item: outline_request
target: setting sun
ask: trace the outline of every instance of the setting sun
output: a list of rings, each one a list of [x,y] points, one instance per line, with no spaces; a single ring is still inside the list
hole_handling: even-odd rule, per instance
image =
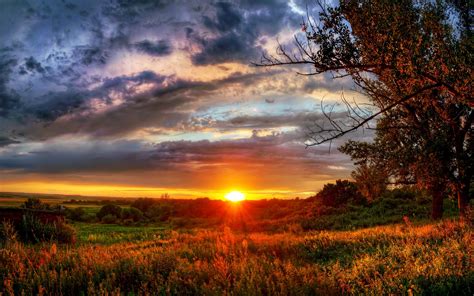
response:
[[[245,195],[242,193],[238,191],[234,191],[227,193],[225,196],[226,199],[233,202],[237,202],[245,200]]]

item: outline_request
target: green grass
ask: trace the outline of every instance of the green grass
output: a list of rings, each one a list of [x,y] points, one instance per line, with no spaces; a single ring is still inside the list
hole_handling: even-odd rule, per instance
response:
[[[385,198],[374,201],[370,206],[350,206],[346,209],[334,209],[332,213],[324,215],[317,216],[302,222],[303,229],[320,230],[352,230],[382,225],[387,225],[397,223],[403,223],[405,215],[414,224],[424,224],[430,222],[431,208],[431,202],[428,200],[412,200],[389,198]],[[444,199],[444,209],[443,218],[458,218],[458,211],[456,201],[451,199]]]
[[[73,225],[77,232],[78,244],[85,244],[90,243],[94,244],[107,245],[124,242],[136,242],[161,238],[165,235],[165,231],[169,228],[161,226],[127,226],[107,224],[91,223],[74,223]]]
[[[318,231],[302,233],[281,233],[275,234],[234,232],[228,228],[209,230],[195,230],[185,233],[169,231],[166,236],[142,241],[116,243],[108,245],[80,244],[74,247],[65,247],[48,244],[37,246],[10,244],[0,248],[0,293],[7,295],[35,295],[39,294],[64,295],[280,295],[474,295],[474,272],[472,250],[472,228],[452,221],[444,221],[420,226],[394,225],[376,227],[352,231]],[[77,225],[82,233],[90,232],[107,234],[125,232],[125,236],[137,229],[110,225]]]
[[[66,208],[71,209],[79,208],[83,208],[86,214],[91,214],[95,215],[99,211],[102,206],[100,205],[91,205],[73,204],[63,204]],[[122,207],[125,208],[127,207]]]

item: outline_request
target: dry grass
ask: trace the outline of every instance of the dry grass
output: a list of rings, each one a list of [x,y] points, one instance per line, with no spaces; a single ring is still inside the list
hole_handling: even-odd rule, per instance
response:
[[[169,232],[164,238],[135,243],[123,243],[106,246],[86,245],[75,247],[58,247],[54,245],[28,246],[12,244],[0,249],[0,291],[6,295],[15,294],[36,294],[73,295],[83,293],[93,295],[137,294],[271,295],[333,295],[340,294],[395,295],[405,294],[446,295],[472,295],[474,291],[474,276],[472,246],[472,229],[454,222],[445,222],[441,224],[412,227],[401,225],[378,227],[355,231],[336,232],[330,231],[300,234],[294,233],[271,234],[257,233],[234,233],[228,227],[219,231],[197,230],[190,233]]]

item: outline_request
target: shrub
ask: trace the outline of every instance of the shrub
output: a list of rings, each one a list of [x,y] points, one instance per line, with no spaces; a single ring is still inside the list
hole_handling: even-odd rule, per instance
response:
[[[0,225],[0,242],[4,243],[8,243],[13,242],[17,240],[17,233],[15,229],[13,224],[9,221],[3,221]]]
[[[45,203],[44,203],[38,198],[28,198],[23,205],[23,207],[29,209],[33,209],[42,210],[49,209],[49,205]]]
[[[36,217],[33,215],[28,214],[24,215],[22,220],[18,226],[18,233],[21,241],[28,243],[37,243],[45,241],[49,241],[53,240],[55,228],[53,224],[43,223]]]
[[[382,198],[396,199],[411,200],[415,200],[419,194],[419,193],[414,190],[407,188],[395,188],[395,189],[388,191],[385,192],[382,196]]]
[[[357,187],[354,183],[347,180],[337,180],[335,184],[325,184],[323,188],[315,197],[315,199],[320,201],[324,206],[335,207],[339,207],[345,205],[349,203],[356,204],[365,204],[365,199],[359,192]]]
[[[156,199],[148,198],[139,198],[132,203],[131,206],[133,208],[139,209],[142,213],[146,213],[150,208],[158,202]]]
[[[133,222],[137,222],[140,221],[144,219],[144,215],[143,214],[139,209],[135,208],[126,208],[122,210],[122,219],[127,220],[125,219],[132,220]]]
[[[101,220],[103,223],[108,224],[114,224],[118,222],[118,217],[114,215],[110,214],[103,216]]]
[[[85,222],[94,222],[95,219],[96,221],[96,215],[90,213],[86,213],[80,217],[80,221]]]
[[[110,204],[103,206],[96,215],[98,219],[102,220],[105,216],[110,215],[112,215],[116,217],[116,219],[121,217],[122,209],[121,207],[116,205]]]
[[[26,243],[35,243],[52,241],[56,241],[60,243],[66,243],[70,244],[75,243],[76,239],[76,234],[75,229],[70,226],[60,222],[56,223],[45,223],[41,222],[38,218],[33,215],[25,215],[21,223],[17,226],[17,230],[20,240]]]
[[[146,212],[146,216],[150,218],[155,221],[165,221],[169,219],[171,215],[173,209],[172,209],[171,205],[165,204],[156,204],[149,208],[150,209]]]
[[[85,208],[79,207],[77,208],[71,209],[67,209],[66,212],[66,217],[74,221],[78,221],[83,222],[83,217],[86,213],[84,209]]]
[[[76,230],[71,226],[64,223],[60,223],[55,225],[56,227],[56,239],[58,243],[70,244],[74,244],[76,241]]]

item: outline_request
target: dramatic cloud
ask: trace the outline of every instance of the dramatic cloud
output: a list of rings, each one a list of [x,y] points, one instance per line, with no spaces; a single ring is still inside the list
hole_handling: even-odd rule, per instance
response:
[[[260,190],[260,197],[274,189],[286,197],[300,194],[307,196],[321,187],[326,181],[349,176],[350,161],[334,149],[342,142],[336,140],[330,154],[327,146],[305,149],[305,133],[312,124],[328,121],[321,113],[321,99],[330,104],[340,99],[342,89],[347,99],[363,100],[359,94],[350,91],[354,85],[349,79],[334,80],[330,75],[306,77],[296,75],[293,68],[262,69],[249,66],[265,52],[273,51],[279,42],[290,47],[294,34],[302,34],[299,25],[306,12],[306,2],[298,0],[191,1],[150,0],[130,1],[111,0],[103,1],[19,1],[3,2],[0,14],[0,142],[0,171],[6,190],[49,191],[40,187],[29,187],[32,183],[39,184],[47,180],[48,184],[81,184],[77,190],[93,185],[134,186],[179,192],[185,196],[202,196],[223,188],[241,186],[252,192]],[[338,106],[333,116],[342,119],[346,116]],[[194,192],[181,193],[183,187]]]
[[[263,50],[258,41],[261,37],[274,36],[284,28],[295,28],[298,24],[299,17],[293,13],[287,1],[274,1],[270,3],[263,1],[243,1],[239,4],[234,4],[227,2],[217,2],[215,5],[215,15],[211,17],[209,16],[203,16],[203,23],[206,29],[213,33],[213,37],[208,38],[188,27],[187,37],[201,46],[201,51],[191,57],[194,64],[201,65],[221,63],[225,61],[240,61],[246,63],[256,60],[261,54]]]
[[[136,49],[143,52],[153,56],[165,56],[171,54],[172,50],[171,46],[170,45],[167,41],[163,40],[157,41],[159,42],[154,42],[147,40],[142,40],[144,41],[137,42],[135,45]]]
[[[297,133],[260,136],[256,132],[251,137],[237,140],[207,141],[184,141],[164,142],[152,145],[139,141],[90,141],[63,139],[43,143],[15,144],[4,150],[0,157],[0,170],[13,172],[12,174],[39,174],[65,177],[73,175],[79,175],[87,179],[106,174],[108,181],[118,185],[125,180],[124,176],[139,175],[161,176],[144,182],[134,181],[134,185],[158,187],[177,186],[188,189],[215,188],[222,186],[232,186],[232,179],[242,187],[262,188],[292,189],[294,182],[308,184],[301,187],[300,191],[312,191],[318,182],[339,178],[350,171],[351,166],[347,164],[347,158],[337,153],[329,153],[326,147],[310,150],[304,148],[299,141],[301,135]]]

